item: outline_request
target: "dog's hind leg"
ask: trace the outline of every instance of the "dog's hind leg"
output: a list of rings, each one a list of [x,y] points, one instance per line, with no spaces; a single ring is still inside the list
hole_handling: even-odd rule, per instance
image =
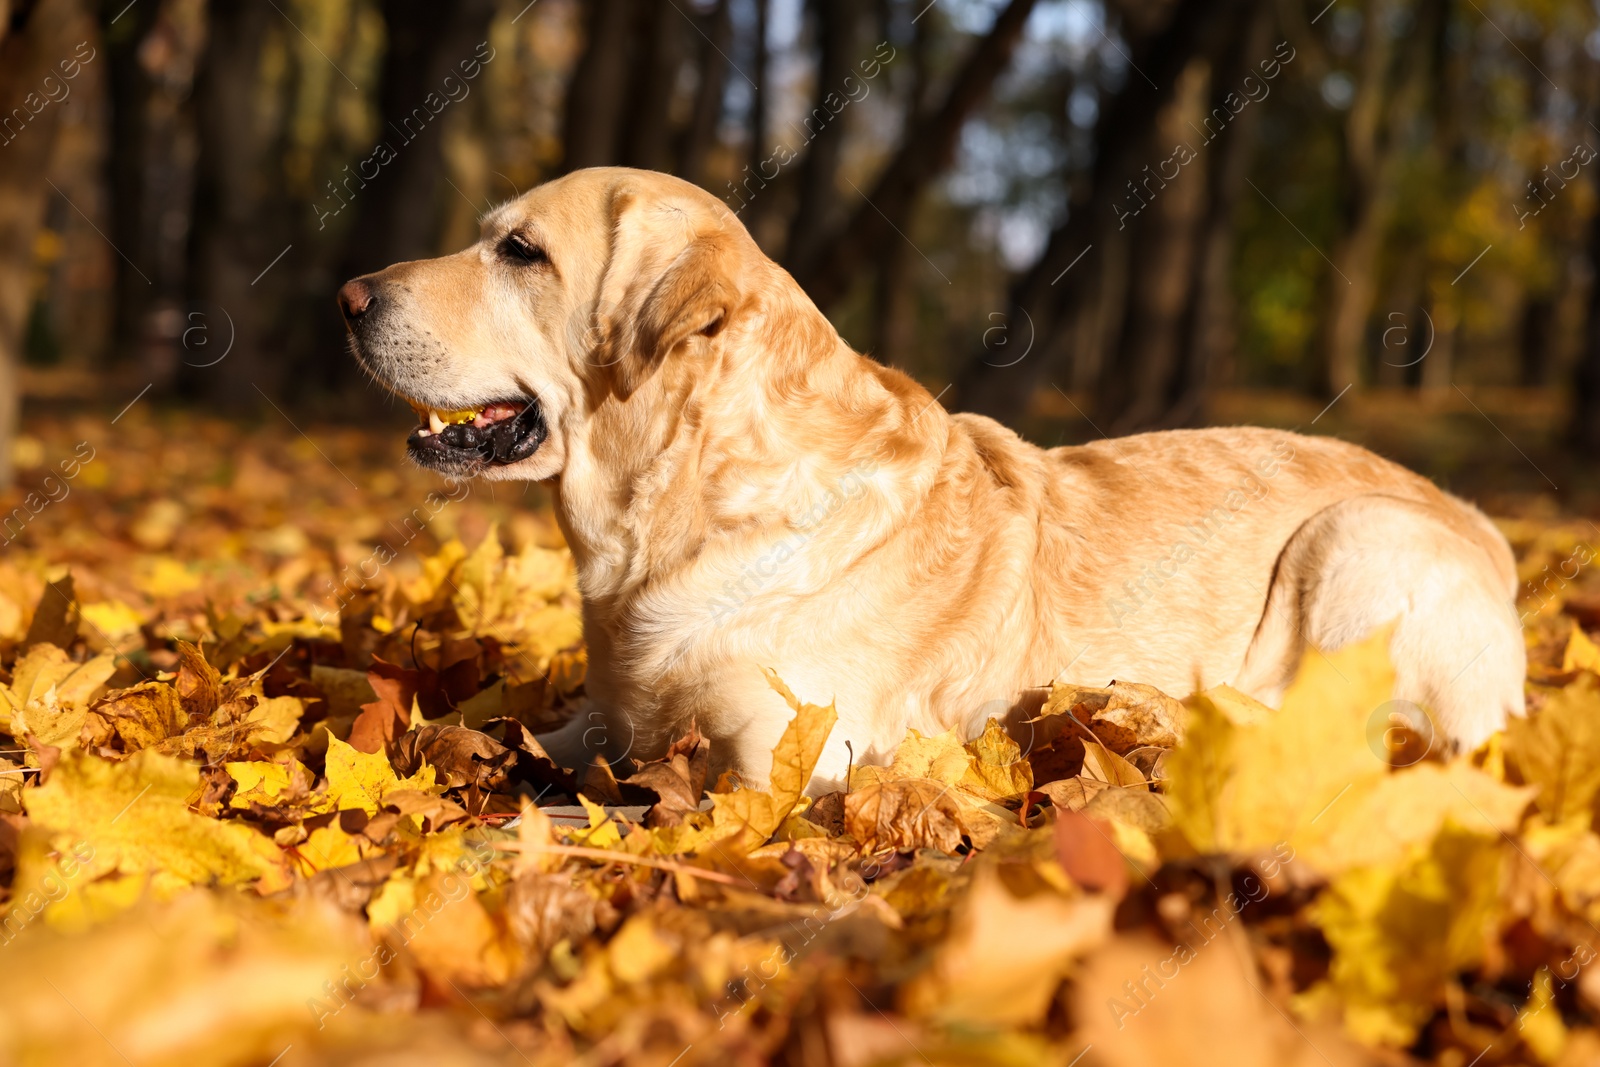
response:
[[[1524,714],[1525,645],[1514,607],[1515,576],[1507,546],[1489,524],[1469,506],[1453,500],[1446,506],[1462,508],[1460,516],[1441,516],[1437,507],[1381,495],[1366,495],[1345,500],[1314,515],[1288,541],[1278,561],[1261,620],[1236,681],[1237,687],[1270,704],[1278,704],[1308,644],[1328,652],[1358,640],[1393,622],[1390,653],[1396,673],[1395,697],[1423,705],[1452,742],[1471,749],[1504,724],[1506,716]]]

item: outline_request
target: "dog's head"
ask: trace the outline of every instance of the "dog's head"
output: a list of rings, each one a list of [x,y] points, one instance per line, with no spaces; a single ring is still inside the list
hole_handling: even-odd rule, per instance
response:
[[[338,294],[356,357],[379,382],[411,403],[422,421],[407,442],[412,459],[449,474],[540,480],[561,474],[584,420],[607,399],[624,403],[670,360],[702,358],[738,313],[745,269],[765,262],[744,228],[716,198],[687,182],[652,172],[602,167],[573,173],[506,203],[484,219],[479,242],[452,256],[402,263],[346,283]]]

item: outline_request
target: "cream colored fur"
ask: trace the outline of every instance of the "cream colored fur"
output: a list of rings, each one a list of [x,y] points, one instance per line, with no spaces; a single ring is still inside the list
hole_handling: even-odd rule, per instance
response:
[[[849,761],[887,761],[908,729],[980,731],[986,717],[1016,717],[1022,690],[1062,676],[1087,684],[1139,680],[1177,695],[1225,682],[1276,700],[1307,643],[1331,650],[1393,620],[1398,695],[1429,707],[1451,739],[1471,746],[1523,708],[1524,645],[1512,606],[1516,582],[1508,545],[1480,513],[1411,473],[1351,444],[1257,428],[1174,431],[1044,451],[987,418],[949,413],[917,382],[851,351],[793,280],[762,254],[736,218],[709,193],[663,174],[598,168],[547,183],[491,214],[478,244],[450,257],[397,265],[369,278],[384,318],[364,335],[359,356],[389,388],[425,405],[455,409],[522,392],[540,398],[551,436],[533,456],[484,476],[547,482],[580,573],[593,714],[544,739],[555,757],[573,766],[594,752],[651,759],[696,719],[718,763],[760,783],[791,712],[761,675],[772,667],[803,700],[836,704],[839,718],[812,787],[838,783]],[[549,250],[549,268],[508,265],[495,251],[512,229]]]

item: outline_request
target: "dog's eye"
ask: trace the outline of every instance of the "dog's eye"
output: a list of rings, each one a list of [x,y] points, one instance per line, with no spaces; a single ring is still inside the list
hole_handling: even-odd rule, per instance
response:
[[[513,233],[504,237],[499,246],[500,256],[517,265],[536,265],[549,263],[549,257],[542,248],[534,244],[521,234]]]

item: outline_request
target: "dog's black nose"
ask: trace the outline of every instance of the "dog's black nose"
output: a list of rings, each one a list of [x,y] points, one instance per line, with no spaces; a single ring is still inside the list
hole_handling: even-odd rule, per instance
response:
[[[345,317],[351,320],[357,319],[369,310],[375,302],[375,292],[370,283],[363,278],[356,278],[345,283],[340,289],[337,295],[337,301]]]

